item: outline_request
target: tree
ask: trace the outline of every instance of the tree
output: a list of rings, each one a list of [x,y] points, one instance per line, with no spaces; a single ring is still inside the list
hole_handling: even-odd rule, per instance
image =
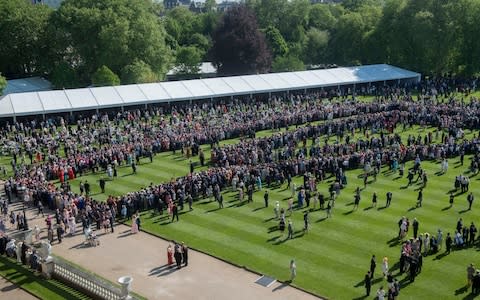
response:
[[[217,5],[215,0],[206,0],[204,6],[205,13],[206,12],[210,12],[216,10],[216,5]]]
[[[184,6],[178,6],[168,11],[166,19],[168,25],[166,27],[168,33],[175,37],[180,45],[186,45],[191,35],[194,33],[193,28],[195,20],[195,16],[194,13]],[[176,31],[171,32],[172,28]],[[169,23],[173,23],[175,25],[168,24]]]
[[[243,5],[235,5],[225,13],[213,35],[212,60],[219,73],[224,75],[229,74],[245,74],[261,72],[265,72],[270,69],[271,61],[271,57],[264,36],[259,30],[257,22],[252,10]]]
[[[203,55],[202,51],[197,48],[193,46],[188,46],[186,47],[180,47],[177,52],[176,59],[176,68],[179,74],[198,74],[200,70],[200,65],[202,61],[202,57]]]
[[[282,72],[301,71],[305,70],[305,66],[303,62],[296,56],[290,54],[285,56],[280,56],[276,58],[275,59],[272,65],[272,71],[277,72]]]
[[[329,35],[328,31],[322,31],[315,28],[310,28],[307,34],[307,40],[305,44],[304,55],[304,62],[311,64],[317,64],[324,63],[326,58],[326,52],[329,40]]]
[[[45,40],[45,34],[49,17],[52,11],[47,5],[33,5],[28,0],[0,0],[0,70],[8,77],[18,77],[41,72],[46,64],[45,50],[48,46]]]
[[[73,88],[78,86],[78,76],[75,70],[68,64],[64,62],[60,62],[51,72],[50,80],[55,88],[63,89],[64,88]]]
[[[158,81],[158,77],[152,70],[148,64],[141,60],[136,60],[131,64],[126,66],[122,71],[122,83],[126,84],[143,83],[147,83],[154,82]]]
[[[277,56],[281,56],[285,55],[288,51],[288,46],[283,37],[278,29],[271,25],[269,26],[268,26],[265,32],[265,36],[268,44],[270,48],[271,52],[275,57]]]
[[[208,38],[203,35],[199,33],[195,33],[190,37],[189,44],[196,47],[202,51],[204,53],[208,52],[211,46],[211,42]]]
[[[334,29],[337,20],[332,13],[330,7],[332,6],[319,3],[312,6],[309,13],[309,20],[308,22],[310,27],[314,27],[321,30],[326,30],[330,31]]]
[[[2,73],[0,73],[0,95],[2,95],[7,85],[7,81],[6,78],[2,76]]]
[[[107,66],[103,65],[93,74],[92,79],[92,84],[97,87],[104,86],[111,86],[118,85],[120,84],[120,80],[118,76],[107,67]]]
[[[55,47],[57,62],[64,61],[78,69],[83,80],[90,79],[93,73],[103,65],[108,66],[115,73],[120,74],[124,67],[131,64],[136,60],[143,60],[159,77],[163,77],[169,66],[171,58],[171,53],[165,43],[166,34],[161,20],[156,14],[158,10],[150,1],[108,0],[65,0],[59,8],[51,15],[50,30]]]

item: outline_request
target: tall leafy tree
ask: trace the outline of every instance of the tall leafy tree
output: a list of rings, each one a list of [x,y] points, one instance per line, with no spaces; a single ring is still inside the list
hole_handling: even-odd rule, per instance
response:
[[[77,73],[74,68],[70,65],[64,62],[61,62],[55,66],[52,71],[49,78],[55,88],[61,89],[66,88],[72,88],[77,87],[79,83],[79,79]]]
[[[322,30],[324,31],[314,28],[310,28],[307,33],[307,37],[305,45],[304,54],[304,61],[310,64],[316,64],[325,63],[327,58],[327,50],[329,39],[329,35],[328,31]]]
[[[7,77],[20,77],[30,74],[42,72],[45,64],[45,50],[47,47],[45,40],[45,32],[47,27],[49,16],[52,11],[48,6],[40,5],[32,5],[31,1],[23,0],[0,0],[0,69]]]
[[[280,56],[276,57],[272,64],[272,71],[277,72],[283,72],[302,71],[306,69],[304,64],[303,61],[298,58],[298,57],[291,54],[288,54],[284,56]]]
[[[213,62],[220,74],[238,74],[261,73],[269,70],[271,63],[271,56],[266,43],[264,35],[260,31],[253,11],[244,5],[235,5],[225,13],[213,35],[213,41],[212,54]]]
[[[103,65],[93,74],[92,79],[92,84],[97,87],[118,85],[120,84],[120,80],[118,76],[107,67],[107,66]]]
[[[136,60],[131,64],[126,66],[122,71],[122,83],[126,84],[141,83],[145,83],[156,82],[158,79],[156,74],[152,70],[149,65],[144,62],[140,60]]]
[[[288,46],[285,40],[278,29],[271,25],[270,24],[265,31],[265,36],[272,53],[275,57],[278,56],[282,56],[287,54],[288,50]]]
[[[120,74],[123,68],[137,60],[143,60],[159,77],[163,77],[167,70],[171,58],[171,54],[165,43],[165,31],[161,20],[156,14],[158,9],[153,5],[152,1],[144,0],[133,1],[127,0],[65,0],[58,10],[54,12],[50,23],[51,27],[52,40],[56,41],[54,47],[59,60],[66,61],[71,65],[78,69],[83,78],[90,78],[91,74],[103,65],[109,66],[114,73]]]
[[[179,74],[198,74],[200,70],[200,65],[202,61],[202,57],[203,55],[202,51],[197,48],[193,46],[188,46],[186,47],[180,47],[177,52],[176,59],[176,66]]]

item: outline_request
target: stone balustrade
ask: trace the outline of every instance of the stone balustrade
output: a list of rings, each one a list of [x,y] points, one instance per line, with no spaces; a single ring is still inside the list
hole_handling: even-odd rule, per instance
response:
[[[86,294],[96,299],[116,300],[133,299],[129,294],[125,294],[125,290],[115,286],[109,282],[86,272],[67,262],[57,258],[54,258],[54,267],[52,276],[56,279],[63,282],[69,286],[77,288]]]

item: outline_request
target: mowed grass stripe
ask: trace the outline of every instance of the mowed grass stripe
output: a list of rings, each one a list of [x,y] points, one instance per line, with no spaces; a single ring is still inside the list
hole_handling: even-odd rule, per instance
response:
[[[241,231],[229,230],[220,231],[209,222],[199,222],[196,220],[195,224],[190,224],[189,228],[181,227],[176,228],[179,232],[175,238],[184,238],[184,233],[188,234],[193,230],[209,230],[208,236],[203,237],[202,242],[209,241],[210,246],[215,245],[220,248],[229,249],[225,255],[219,254],[212,248],[213,252],[221,257],[231,260],[235,262],[238,255],[243,255],[252,259],[258,264],[276,268],[280,271],[272,275],[281,274],[278,276],[284,276],[285,272],[285,268],[284,261],[291,257],[298,258],[297,263],[305,266],[311,263],[310,259],[315,258],[315,260],[322,258],[321,260],[323,267],[331,269],[338,267],[338,263],[331,259],[329,255],[324,256],[324,253],[331,253],[331,251],[326,252],[321,249],[315,249],[314,244],[310,243],[306,245],[304,240],[298,244],[299,247],[284,248],[284,253],[286,248],[289,255],[281,255],[277,252],[273,252],[267,247],[259,247],[256,245],[239,238],[243,236]],[[328,284],[335,285],[339,284],[337,280]],[[255,252],[255,258],[251,257],[251,251]],[[346,268],[349,265],[345,262],[342,267]],[[302,262],[305,258],[309,258],[309,261]],[[327,274],[323,280],[329,280]],[[251,268],[252,266],[248,264],[242,264]],[[296,239],[287,242],[295,243]],[[318,279],[316,275],[312,280]],[[195,246],[191,241],[190,245]],[[260,272],[266,272],[261,269]]]

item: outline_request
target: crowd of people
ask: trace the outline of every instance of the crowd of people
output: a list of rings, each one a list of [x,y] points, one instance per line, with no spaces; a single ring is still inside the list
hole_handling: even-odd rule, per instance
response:
[[[161,213],[167,211],[178,221],[178,211],[188,205],[190,210],[199,197],[214,200],[223,208],[222,190],[231,189],[238,192],[240,202],[246,197],[251,202],[253,193],[267,186],[287,183],[293,192],[287,210],[275,206],[280,231],[288,230],[288,238],[294,237],[292,220],[286,220],[285,213],[296,207],[310,206],[310,202],[322,208],[326,205],[327,217],[331,217],[336,198],[347,182],[345,170],[363,168],[366,185],[369,176],[376,178],[379,170],[386,165],[403,176],[406,161],[415,161],[412,176],[418,174],[426,188],[428,177],[421,167],[422,160],[446,160],[451,157],[463,155],[473,154],[470,168],[476,174],[480,160],[480,136],[463,139],[463,128],[476,129],[480,127],[480,102],[476,99],[466,102],[448,98],[451,90],[449,81],[432,81],[425,86],[415,102],[405,88],[383,88],[372,102],[362,102],[353,100],[333,101],[331,93],[315,93],[271,98],[266,101],[236,100],[221,104],[207,104],[172,108],[170,117],[163,115],[159,109],[120,112],[115,115],[101,114],[77,120],[75,126],[68,125],[64,120],[21,123],[6,126],[0,130],[0,141],[3,151],[12,154],[11,166],[14,174],[5,184],[7,199],[22,195],[26,203],[39,208],[45,206],[55,211],[55,215],[47,215],[46,222],[49,242],[53,243],[55,230],[59,244],[65,235],[75,235],[77,223],[81,223],[84,234],[91,236],[90,226],[113,232],[116,218],[132,219],[132,233],[138,232],[140,225],[139,211],[153,209]],[[193,164],[189,174],[158,184],[151,183],[148,187],[117,197],[109,196],[106,202],[97,202],[90,194],[90,183],[82,181],[79,194],[72,192],[69,181],[88,172],[103,172],[114,180],[118,167],[131,166],[134,174],[142,156],[153,160],[155,153],[181,150],[187,158],[204,155],[198,147],[203,144],[212,144],[210,167],[206,171],[194,172]],[[414,236],[402,245],[401,272],[409,271],[412,281],[421,268],[422,246],[425,253],[438,250],[443,242],[438,236]],[[187,248],[177,243],[167,250],[168,265],[172,264],[174,257],[178,267],[188,263]],[[437,127],[436,133],[411,135],[404,141],[394,130],[399,127],[407,129],[415,125]],[[330,196],[325,196],[317,192],[317,185],[329,175],[336,179],[329,188]],[[219,140],[241,136],[241,142],[234,145],[219,146]],[[277,130],[271,137],[256,138],[254,132],[265,129]],[[398,295],[399,285],[392,277],[386,294]],[[465,241],[463,225],[452,238],[456,246],[460,245],[460,237]],[[408,220],[401,219],[399,238],[404,238],[408,229]],[[303,185],[297,187],[291,180],[296,176],[303,176]],[[463,191],[466,178],[459,176],[458,181]],[[304,230],[308,232],[308,212],[304,217]],[[442,162],[442,172],[448,171],[448,164]],[[357,207],[361,195],[357,193],[355,203]],[[265,193],[265,204],[268,208],[268,193]],[[62,185],[58,186],[52,181],[58,179]]]

